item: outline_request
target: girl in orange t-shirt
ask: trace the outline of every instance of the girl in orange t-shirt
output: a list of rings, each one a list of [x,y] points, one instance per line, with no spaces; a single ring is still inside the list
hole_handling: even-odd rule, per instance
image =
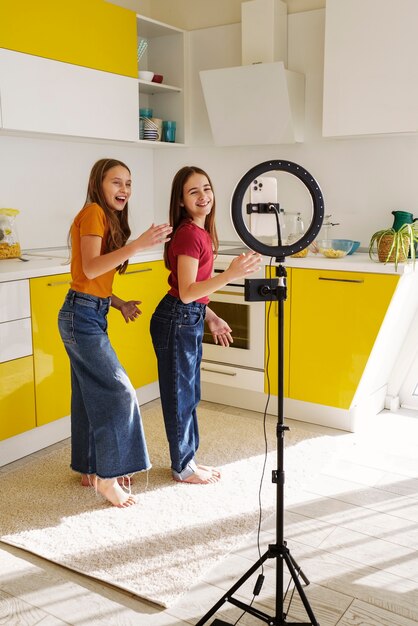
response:
[[[137,238],[127,243],[131,233],[128,223],[128,201],[131,194],[131,174],[125,163],[112,159],[101,159],[92,168],[89,179],[86,203],[74,220],[71,229],[72,258],[71,263],[72,283],[58,317],[59,331],[70,360],[72,393],[71,404],[71,468],[87,477],[97,490],[115,506],[124,507],[137,503],[130,491],[130,475],[136,472],[149,470],[150,465],[136,393],[110,344],[107,332],[107,315],[110,305],[119,310],[127,322],[135,320],[140,313],[138,307],[139,301],[124,301],[111,292],[115,272],[124,273],[128,264],[128,259],[142,250],[167,242],[172,228],[167,224],[153,225]],[[128,491],[120,485],[129,484]]]

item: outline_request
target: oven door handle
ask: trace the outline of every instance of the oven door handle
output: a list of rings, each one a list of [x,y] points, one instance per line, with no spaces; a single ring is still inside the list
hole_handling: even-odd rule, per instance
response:
[[[205,367],[201,367],[201,370],[214,373],[225,375],[233,377],[237,376],[237,373],[235,372],[229,372],[218,370],[213,369]]]
[[[212,295],[220,294],[218,295],[228,295],[238,297],[244,296],[244,290],[237,291],[219,290]]]

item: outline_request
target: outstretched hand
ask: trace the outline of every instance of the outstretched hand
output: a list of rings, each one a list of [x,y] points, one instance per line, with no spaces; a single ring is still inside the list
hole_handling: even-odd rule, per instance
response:
[[[170,240],[169,234],[170,235],[172,231],[172,227],[168,224],[164,224],[158,225],[152,224],[150,228],[149,228],[136,239],[136,243],[139,244],[139,249],[146,249],[154,246],[160,244],[164,244]]]
[[[206,322],[214,340],[214,343],[226,347],[233,343],[233,339],[231,334],[232,330],[226,322],[221,318],[215,315],[210,318],[206,318]]]
[[[254,273],[259,270],[262,258],[260,254],[251,251],[248,253],[244,253],[233,259],[226,271],[230,274],[232,280],[242,278]]]
[[[120,305],[120,311],[127,324],[130,321],[135,321],[138,316],[142,314],[141,310],[139,309],[137,305],[141,304],[141,301],[137,301],[131,300],[132,301],[127,301]]]

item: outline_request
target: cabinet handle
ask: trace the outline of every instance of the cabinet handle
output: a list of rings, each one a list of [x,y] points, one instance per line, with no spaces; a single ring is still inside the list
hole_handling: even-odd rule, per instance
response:
[[[201,367],[201,370],[210,372],[215,373],[221,374],[234,377],[234,376],[238,375],[234,372],[223,372],[218,370],[214,370],[209,368],[203,367]]]
[[[47,284],[48,287],[54,287],[67,284],[69,284],[72,282],[69,280],[65,280],[67,281],[59,281],[48,283]]]
[[[141,273],[146,272],[152,271],[152,268],[146,268],[144,269],[136,270],[128,272],[127,270],[126,275],[131,274]]]
[[[336,282],[355,283],[360,284],[364,283],[364,280],[362,279],[341,279],[333,278],[319,277],[319,280],[326,281]]]

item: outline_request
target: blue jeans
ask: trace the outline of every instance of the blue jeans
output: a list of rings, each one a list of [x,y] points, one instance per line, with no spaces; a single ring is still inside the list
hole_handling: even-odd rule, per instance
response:
[[[59,313],[58,320],[59,331],[70,360],[72,392],[71,403],[71,436],[72,440],[71,463],[72,469],[80,473],[95,474],[102,478],[112,478],[150,469],[150,465],[136,393],[125,371],[121,365],[110,343],[107,332],[107,315],[110,304],[110,298],[101,298],[70,290]]]
[[[199,445],[199,435],[196,409],[200,399],[200,366],[202,355],[202,343],[206,305],[194,302],[187,305],[167,293],[158,305],[151,319],[150,328],[152,339],[158,362],[159,383],[162,407],[171,460],[171,466],[174,477],[183,480],[195,472],[196,466],[194,458]]]

